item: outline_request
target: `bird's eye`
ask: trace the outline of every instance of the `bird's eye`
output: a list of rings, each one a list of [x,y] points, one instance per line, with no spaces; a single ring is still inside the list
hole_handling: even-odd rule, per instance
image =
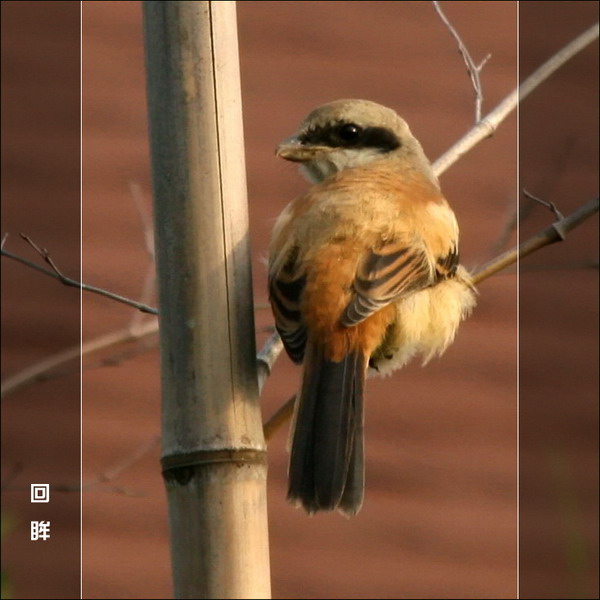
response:
[[[338,134],[341,139],[346,142],[354,142],[358,140],[362,132],[362,128],[352,123],[348,123],[340,126],[338,130]]]

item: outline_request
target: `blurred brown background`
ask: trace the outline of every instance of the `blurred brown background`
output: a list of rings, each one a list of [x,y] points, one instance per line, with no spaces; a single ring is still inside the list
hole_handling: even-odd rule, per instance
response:
[[[352,521],[333,513],[309,518],[286,503],[286,432],[279,432],[269,447],[269,508],[274,598],[513,598],[517,589],[517,281],[513,270],[482,283],[478,307],[445,356],[423,369],[415,363],[390,378],[369,381],[367,396],[367,492],[364,510]],[[276,160],[272,150],[316,104],[343,97],[364,97],[391,106],[405,117],[433,160],[473,125],[473,93],[455,44],[428,2],[242,2],[238,10],[255,294],[257,305],[266,302],[264,258],[273,221],[286,203],[307,186],[291,165]],[[591,221],[560,246],[535,254],[521,277],[521,408],[526,403],[527,422],[522,424],[522,502],[521,584],[532,583],[522,597],[593,597],[597,592],[595,527],[597,407],[597,270],[584,267],[597,257],[597,226]],[[83,279],[133,298],[141,298],[151,263],[144,241],[143,208],[151,206],[140,2],[83,2]],[[35,557],[28,536],[28,485],[41,476],[53,484],[73,484],[79,456],[66,452],[66,416],[78,391],[77,365],[68,374],[20,390],[3,400],[3,482],[8,475],[3,512],[10,514],[15,528],[4,540],[4,566],[16,597],[78,597],[70,554]],[[161,598],[171,596],[166,509],[156,446],[119,475],[83,493],[83,596],[89,598]],[[27,70],[9,44],[6,71],[15,108],[26,113],[2,139],[11,150],[21,147],[21,170],[5,169],[2,230],[11,232],[8,249],[33,256],[14,234],[23,230],[47,248],[67,273],[78,273],[77,208],[36,169],[57,173],[73,156],[72,140],[46,132],[26,117],[27,101],[55,110],[38,120],[46,123],[67,106],[67,81]],[[597,44],[566,67],[528,100],[531,121],[520,120],[529,145],[522,145],[521,184],[558,205],[565,214],[597,193],[597,127],[587,114],[597,110]],[[125,466],[159,434],[159,356],[152,338],[142,345],[120,347],[83,361],[83,481],[95,481],[108,469]],[[494,135],[448,171],[440,180],[461,224],[463,262],[472,267],[498,253],[497,243],[517,205],[517,119],[512,114]],[[78,293],[3,259],[3,377],[77,342]],[[517,77],[517,4],[512,2],[441,3],[477,61],[492,55],[482,74],[485,113],[514,88]],[[520,62],[523,76],[597,18],[597,2],[554,2],[530,13]],[[30,8],[12,39],[26,38],[41,62],[70,53],[65,45],[74,3],[7,2]],[[83,340],[88,340],[140,322],[133,311],[98,296],[84,297]],[[77,493],[55,493],[52,502],[58,542],[76,541],[79,524]],[[282,357],[264,391],[265,416],[293,393],[300,372]],[[553,215],[535,206],[522,229],[527,234],[549,224]],[[272,321],[267,310],[256,312],[259,345]]]
[[[39,256],[18,237],[22,231],[42,246],[46,246],[65,273],[78,277],[80,262],[80,228],[79,9],[76,2],[1,2],[2,18],[2,234],[9,233],[4,247],[39,263]],[[79,597],[79,566],[80,544],[79,526],[80,432],[80,381],[77,361],[72,361],[59,377],[2,397],[2,597]],[[2,264],[2,387],[10,383],[10,378],[31,365],[70,348],[77,350],[80,338],[80,300],[78,290],[64,288],[54,280],[4,258]],[[50,540],[30,542],[30,521],[50,521]],[[50,503],[30,504],[30,484],[51,484]],[[58,492],[56,484],[75,486],[75,492]]]
[[[598,598],[598,219],[597,214],[565,241],[523,261],[519,280],[520,316],[519,338],[520,360],[520,566],[522,598]],[[521,105],[519,127],[519,185],[555,204],[566,214],[598,196],[598,41],[557,73]],[[598,20],[598,2],[520,2],[520,76],[525,78],[548,56]],[[527,201],[520,204],[524,218],[519,232],[524,240],[548,223],[549,214]],[[547,35],[537,34],[542,25]]]

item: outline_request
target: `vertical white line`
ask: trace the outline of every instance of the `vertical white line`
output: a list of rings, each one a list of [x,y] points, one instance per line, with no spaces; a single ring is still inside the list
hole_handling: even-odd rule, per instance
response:
[[[80,581],[80,598],[83,598],[83,482],[83,368],[82,353],[83,331],[83,291],[80,287],[80,373],[80,493],[80,555],[79,559]],[[80,232],[80,276],[79,281],[83,281],[83,219],[82,215],[83,211],[83,173],[82,169],[83,143],[83,106],[82,101],[83,79],[83,2],[84,1],[80,0],[80,55],[79,59],[80,81],[80,102],[79,107],[80,129],[79,167],[80,175],[80,222],[79,226]]]
[[[520,259],[517,254],[516,267],[516,368],[516,598],[519,599],[520,581],[520,419],[520,298]],[[520,242],[520,225],[519,218],[520,196],[520,108],[519,98],[517,99],[516,114],[516,162],[516,203],[516,226],[517,246]],[[516,29],[516,43],[517,47],[516,60],[516,78],[518,87],[520,79],[520,2],[517,0]]]

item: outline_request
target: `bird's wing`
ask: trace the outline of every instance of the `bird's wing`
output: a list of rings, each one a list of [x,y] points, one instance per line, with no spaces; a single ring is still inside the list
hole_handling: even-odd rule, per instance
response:
[[[292,360],[298,364],[302,362],[304,355],[306,343],[306,328],[301,317],[300,301],[306,280],[306,274],[300,266],[297,247],[292,247],[287,253],[285,260],[280,268],[269,275],[269,297],[275,320],[276,328],[282,339],[285,349]]]
[[[353,297],[342,317],[342,326],[349,327],[356,325],[391,302],[409,293],[428,286],[435,282],[436,270],[422,244],[404,238],[385,243],[366,252],[359,262],[353,285]]]

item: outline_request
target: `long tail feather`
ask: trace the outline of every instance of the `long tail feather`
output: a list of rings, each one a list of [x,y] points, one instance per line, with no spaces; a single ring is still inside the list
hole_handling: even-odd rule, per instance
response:
[[[290,459],[288,500],[303,506],[309,512],[338,509],[349,516],[358,512],[362,504],[364,489],[363,411],[363,396],[366,362],[363,354],[359,350],[349,354],[341,361],[335,362],[324,359],[323,349],[309,341],[304,362],[305,366],[302,388],[296,404],[295,426]]]

